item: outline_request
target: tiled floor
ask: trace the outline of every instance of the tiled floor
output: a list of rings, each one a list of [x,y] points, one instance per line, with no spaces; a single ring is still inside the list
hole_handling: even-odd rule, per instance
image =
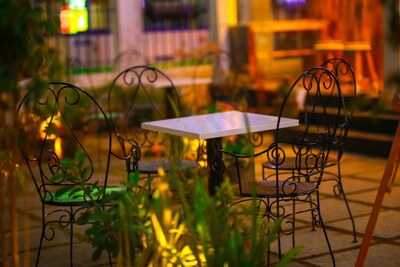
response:
[[[343,201],[334,195],[332,189],[332,183],[326,183],[321,186],[321,205],[330,240],[335,253],[337,266],[353,266],[358,253],[365,228],[369,217],[385,164],[385,160],[380,158],[374,158],[357,155],[348,154],[344,157],[342,166],[344,184],[355,219],[359,241],[353,244],[351,225]],[[400,266],[400,210],[400,176],[390,195],[386,195],[383,207],[377,224],[373,242],[369,252],[366,266]],[[20,236],[20,259],[22,263],[25,259],[29,260],[32,267],[40,233],[40,204],[35,192],[24,192],[24,196],[18,199],[18,220]],[[296,233],[296,243],[304,248],[296,261],[289,266],[331,266],[331,262],[327,247],[321,229],[311,231],[310,217],[307,213],[299,217],[298,229]],[[68,266],[68,229],[62,229],[57,231],[55,238],[52,242],[45,242],[40,266]],[[81,229],[74,237],[79,244],[75,247],[76,257],[76,266],[99,266],[107,261],[105,257],[98,264],[91,261],[91,246],[83,241]],[[29,244],[24,246],[23,241],[22,229],[24,225],[29,225]],[[283,237],[283,247],[288,247],[291,243],[290,237]],[[6,235],[10,236],[9,226],[5,225]],[[3,213],[6,222],[8,217],[8,213]]]

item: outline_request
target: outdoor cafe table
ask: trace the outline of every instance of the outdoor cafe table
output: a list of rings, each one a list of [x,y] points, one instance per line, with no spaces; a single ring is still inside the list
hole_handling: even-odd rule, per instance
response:
[[[210,194],[214,194],[216,189],[221,183],[223,178],[222,147],[222,137],[273,130],[276,129],[278,117],[267,115],[234,111],[227,111],[208,114],[191,116],[147,122],[141,123],[141,128],[148,130],[184,137],[202,139],[206,140],[207,159],[207,163],[209,170],[209,179],[208,186]],[[294,127],[299,125],[298,119],[281,118],[280,124],[280,128]]]

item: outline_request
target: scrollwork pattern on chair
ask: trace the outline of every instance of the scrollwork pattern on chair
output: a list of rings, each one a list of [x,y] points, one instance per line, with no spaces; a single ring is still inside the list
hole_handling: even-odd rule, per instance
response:
[[[38,151],[28,151],[28,149],[33,150],[33,147],[21,147],[23,157],[27,163],[32,176],[34,177],[39,176],[40,185],[37,185],[43,201],[54,200],[54,194],[49,191],[48,187],[77,186],[87,183],[93,179],[95,171],[93,160],[91,156],[81,141],[76,132],[79,130],[74,125],[73,117],[71,116],[73,109],[85,108],[88,103],[93,105],[103,115],[105,123],[108,125],[107,129],[111,129],[107,116],[103,110],[93,97],[78,87],[71,84],[59,82],[49,83],[49,86],[38,95],[31,92],[25,96],[18,107],[18,113],[29,113],[36,114],[46,123],[38,136]],[[79,156],[81,160],[81,164],[84,171],[80,172],[73,171],[71,165],[75,159],[71,158],[62,160],[53,148],[54,140],[59,137],[73,143],[75,152],[79,151]],[[106,136],[108,143],[108,149],[105,155],[106,161],[106,165],[110,165],[111,132],[109,131]],[[107,173],[100,184],[107,184],[108,174]],[[37,168],[37,173],[33,170]]]
[[[144,97],[154,113],[155,118],[176,117],[182,111],[178,93],[171,79],[164,73],[160,70],[156,68],[148,66],[135,66],[126,69],[121,72],[115,77],[108,90],[107,96],[108,110],[110,113],[113,109],[112,104],[112,98],[119,85],[126,94],[131,94],[132,97],[126,107],[121,110],[122,115],[125,124],[131,120],[138,117],[152,114],[144,114],[137,105],[140,96]],[[139,125],[134,125],[135,129],[128,134],[141,146],[149,148],[155,144],[155,142],[163,144],[167,140],[160,138],[158,133],[139,129]],[[167,87],[163,102],[155,96],[155,91],[159,91],[160,86]],[[117,121],[113,120],[114,127],[116,127],[116,131],[126,138],[119,130]]]

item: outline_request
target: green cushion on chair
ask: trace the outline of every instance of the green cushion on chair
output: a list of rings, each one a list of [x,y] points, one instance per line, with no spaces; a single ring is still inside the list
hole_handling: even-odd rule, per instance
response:
[[[78,205],[91,200],[87,197],[84,198],[84,190],[80,188],[74,187],[65,187],[57,191],[46,194],[45,198],[45,202],[49,204],[62,205]],[[126,190],[126,187],[106,187],[106,197],[114,193],[122,192]],[[96,200],[100,197],[100,191],[98,187],[95,187],[91,193],[92,198]]]

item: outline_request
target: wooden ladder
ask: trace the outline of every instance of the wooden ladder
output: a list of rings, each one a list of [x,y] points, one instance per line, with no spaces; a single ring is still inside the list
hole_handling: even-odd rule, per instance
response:
[[[395,180],[397,171],[400,164],[400,123],[399,121],[397,128],[395,136],[392,145],[388,160],[386,164],[383,176],[377,193],[372,212],[369,219],[364,236],[360,250],[354,267],[363,267],[368,253],[369,246],[371,241],[378,217],[380,209],[383,203],[385,193],[391,193],[391,187]],[[400,93],[396,93],[393,100],[393,110],[400,112]]]

